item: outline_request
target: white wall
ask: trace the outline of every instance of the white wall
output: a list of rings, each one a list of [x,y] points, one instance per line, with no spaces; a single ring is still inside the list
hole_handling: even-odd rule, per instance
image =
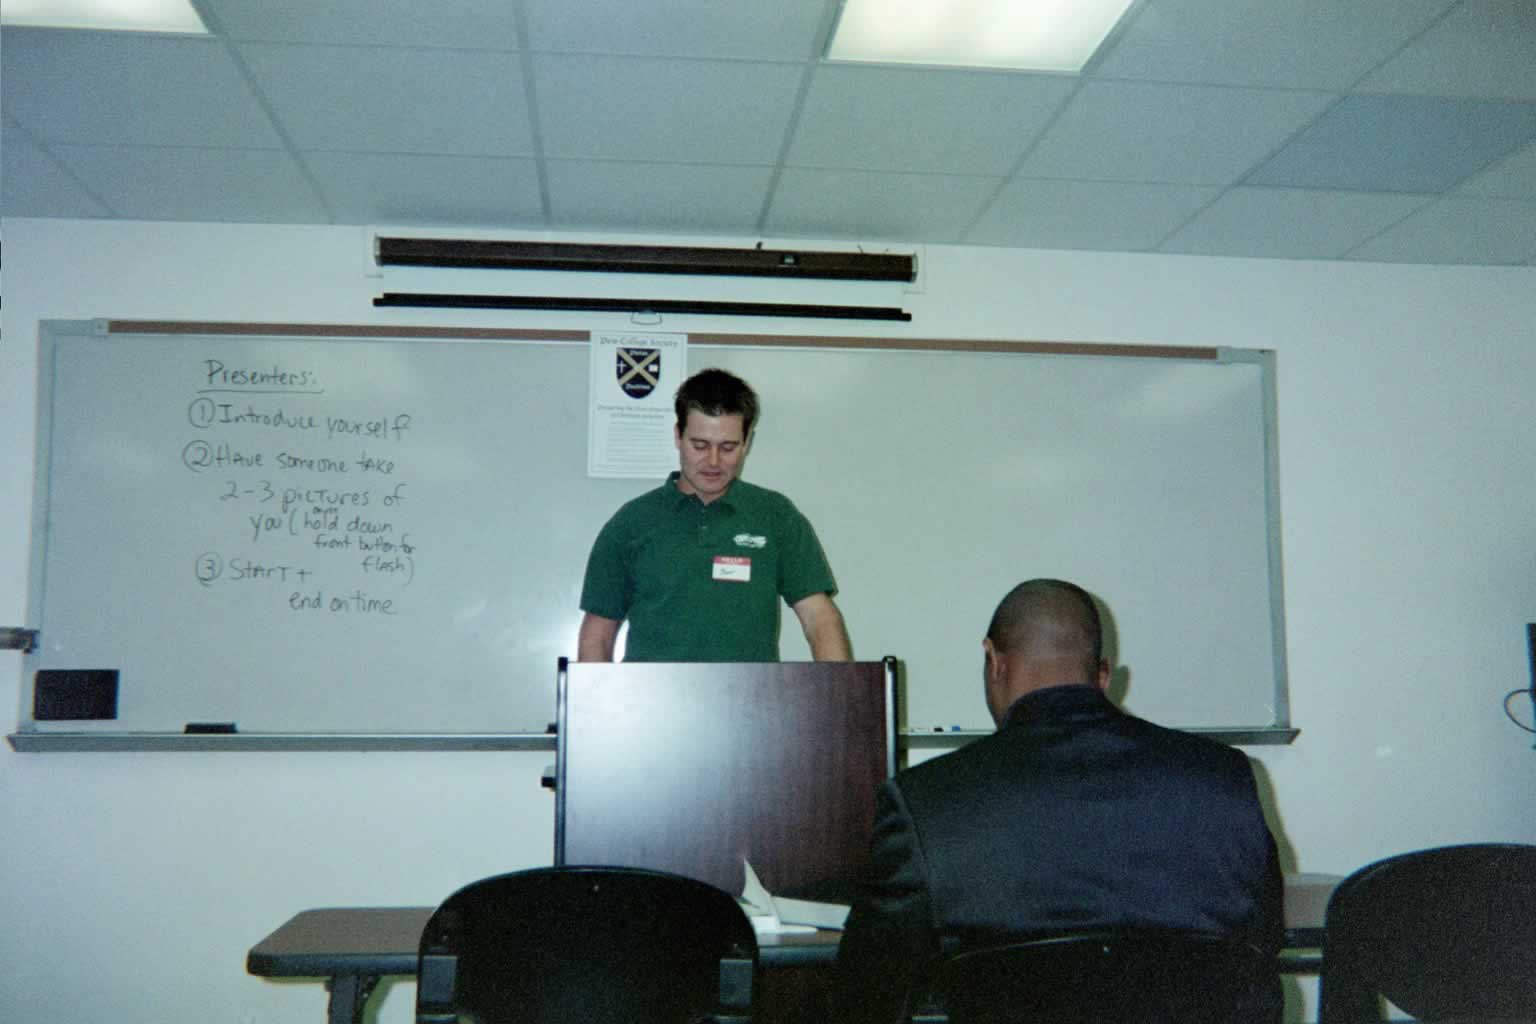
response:
[[[367,276],[367,233],[348,229],[7,220],[0,403],[0,625],[24,625],[33,450],[36,321],[92,317],[596,327],[627,323],[622,316],[373,310],[370,299],[382,289],[627,294],[906,306],[912,325],[671,318],[662,329],[997,338],[1268,347],[1278,351],[1283,534],[1292,717],[1303,733],[1292,747],[1255,749],[1274,790],[1276,817],[1296,870],[1344,873],[1374,858],[1425,845],[1476,840],[1536,841],[1536,750],[1499,710],[1503,693],[1528,684],[1522,624],[1536,619],[1536,269],[1434,268],[950,248],[924,250],[922,288],[736,281],[627,281],[393,270],[384,281]],[[0,891],[0,1018],[159,1023],[172,1020],[313,1024],[325,1011],[321,986],[251,979],[242,968],[247,948],[292,913],[310,906],[429,903],[478,875],[549,862],[553,801],[536,783],[548,753],[18,754],[0,747],[0,829],[6,848]],[[10,728],[21,699],[20,656],[0,652],[0,728]],[[413,990],[397,984],[382,999],[381,1022],[409,1021]]]

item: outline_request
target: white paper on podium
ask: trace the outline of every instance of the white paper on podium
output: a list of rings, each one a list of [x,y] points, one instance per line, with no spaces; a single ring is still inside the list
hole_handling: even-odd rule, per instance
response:
[[[849,906],[772,896],[761,882],[749,862],[744,861],[745,879],[741,902],[758,934],[783,934],[810,933],[819,929],[842,930],[850,909]]]

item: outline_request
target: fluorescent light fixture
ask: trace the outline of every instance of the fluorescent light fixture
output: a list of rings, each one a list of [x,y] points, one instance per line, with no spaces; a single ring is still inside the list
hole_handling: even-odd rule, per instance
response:
[[[880,63],[899,63],[1064,72],[1077,72],[1084,66],[1130,7],[1134,0],[844,0],[838,25],[827,54],[829,60]]]
[[[208,30],[188,0],[4,0],[0,23],[17,26],[196,34],[208,34]]]

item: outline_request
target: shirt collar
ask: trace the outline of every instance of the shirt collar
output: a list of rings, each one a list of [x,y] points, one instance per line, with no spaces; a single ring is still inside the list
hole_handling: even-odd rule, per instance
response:
[[[1020,697],[1005,714],[998,731],[1017,725],[1098,717],[1121,712],[1098,687],[1086,684],[1067,684],[1040,689]]]
[[[674,470],[669,475],[663,487],[671,492],[675,498],[674,507],[679,509],[695,505],[707,509],[717,505],[734,511],[736,505],[732,499],[739,481],[733,480],[721,497],[706,505],[697,495],[683,492],[677,485],[682,476],[680,471]]]

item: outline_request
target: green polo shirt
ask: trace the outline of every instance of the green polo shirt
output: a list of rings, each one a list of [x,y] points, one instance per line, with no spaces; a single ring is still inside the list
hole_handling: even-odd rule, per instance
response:
[[[780,598],[791,604],[816,593],[836,594],[835,580],[812,526],[789,499],[778,493],[737,479],[721,497],[708,504],[678,490],[675,471],[663,485],[623,505],[598,534],[588,561],[580,604],[582,611],[629,623],[625,660],[696,662],[779,660]]]

